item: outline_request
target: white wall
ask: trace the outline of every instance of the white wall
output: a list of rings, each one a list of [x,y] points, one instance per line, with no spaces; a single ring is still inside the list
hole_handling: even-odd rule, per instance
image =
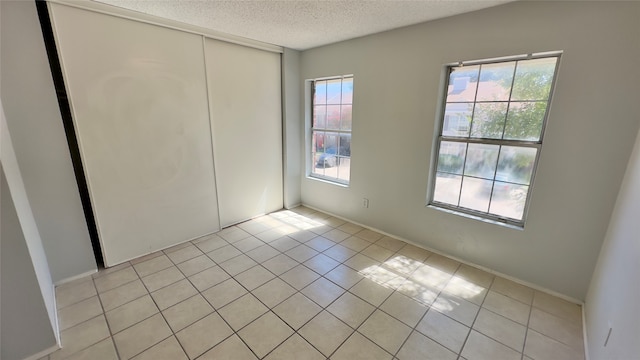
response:
[[[1,231],[0,253],[1,257],[0,265],[0,315],[2,319],[0,333],[0,357],[4,360],[18,360],[56,346],[56,340],[38,282],[16,211],[14,203],[8,187],[4,172],[4,167],[0,166],[1,172],[0,187],[2,208],[1,213],[2,226]]]
[[[74,276],[96,270],[96,265],[76,183],[41,32],[34,1],[0,1],[1,10],[0,49],[2,79],[0,88],[8,124],[14,138],[15,150],[33,211],[44,246],[54,283]]]
[[[1,172],[0,187],[2,207],[0,211],[1,216],[0,253],[0,316],[2,320],[0,330],[0,358],[8,360],[21,359],[38,352],[57,347],[57,323],[54,288],[43,246],[19,168],[7,123],[0,103]]]
[[[302,79],[354,73],[354,95],[351,185],[345,188],[302,177],[302,202],[563,294],[578,299],[584,298],[639,124],[635,106],[640,78],[637,63],[640,53],[638,40],[640,2],[516,2],[500,6],[302,52]],[[562,59],[525,229],[521,231],[458,216],[424,207],[443,63],[556,50],[564,50]],[[362,197],[370,198],[370,208],[361,208]]]
[[[637,358],[640,353],[640,345],[638,338],[640,331],[640,282],[637,277],[640,272],[640,225],[637,218],[640,213],[640,133],[639,131],[635,145],[610,223],[608,231],[599,256],[597,265],[592,278],[585,304],[587,339],[591,359],[628,359]],[[612,330],[606,348],[604,345],[610,326]]]
[[[284,167],[284,204],[285,208],[295,207],[301,203],[301,188],[300,177],[303,166],[302,162],[303,158],[303,123],[301,115],[301,106],[303,90],[300,80],[300,52],[295,50],[285,49],[282,55],[282,77],[283,95],[284,145],[283,149],[285,158]]]

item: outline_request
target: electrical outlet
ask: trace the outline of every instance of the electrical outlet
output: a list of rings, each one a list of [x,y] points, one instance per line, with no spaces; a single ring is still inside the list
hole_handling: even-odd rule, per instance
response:
[[[364,197],[362,201],[362,205],[364,208],[368,208],[369,206],[369,199],[365,198]]]

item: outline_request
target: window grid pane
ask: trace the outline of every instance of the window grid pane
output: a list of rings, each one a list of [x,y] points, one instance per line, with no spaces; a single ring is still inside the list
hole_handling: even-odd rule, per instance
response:
[[[311,134],[311,167],[310,176],[332,181],[343,184],[348,184],[350,179],[351,131],[352,121],[353,77],[341,77],[330,79],[316,80],[312,81],[313,92],[311,109],[312,113]]]
[[[531,182],[534,176],[536,167],[559,55],[538,58],[487,63],[470,66],[451,66],[447,85],[438,143],[431,202],[437,206],[498,221],[523,225]]]

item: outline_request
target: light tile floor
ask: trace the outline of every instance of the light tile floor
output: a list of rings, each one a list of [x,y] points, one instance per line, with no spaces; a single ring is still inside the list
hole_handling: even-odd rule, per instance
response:
[[[304,207],[281,211],[228,228],[217,233],[127,262],[57,288],[57,299],[63,348],[45,359],[327,359],[522,359],[584,359],[580,306],[532,289],[381,234]]]

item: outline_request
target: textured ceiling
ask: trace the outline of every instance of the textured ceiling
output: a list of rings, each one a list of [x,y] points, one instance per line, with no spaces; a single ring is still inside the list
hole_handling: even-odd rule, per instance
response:
[[[94,0],[104,3],[209,29],[294,49],[302,50],[418,23],[481,9],[509,2],[514,0],[394,0],[340,0],[306,1],[297,0],[281,1],[270,0],[252,1],[239,0],[229,1],[205,0]]]

